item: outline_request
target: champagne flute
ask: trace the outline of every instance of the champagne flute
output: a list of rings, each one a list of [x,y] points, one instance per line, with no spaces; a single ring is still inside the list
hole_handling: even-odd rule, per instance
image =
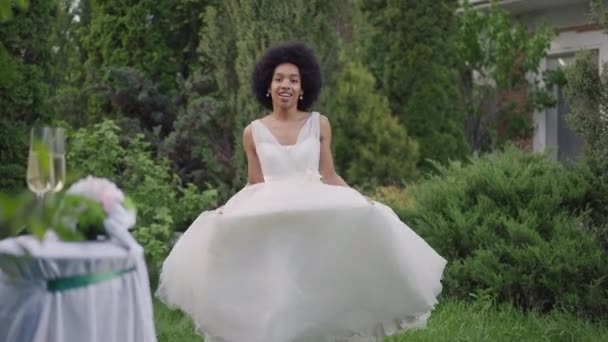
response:
[[[53,188],[54,181],[54,173],[51,159],[52,143],[52,130],[48,127],[35,127],[31,129],[29,154],[26,179],[29,190],[35,193],[38,199],[42,201],[44,194]]]
[[[58,192],[62,190],[65,185],[66,177],[65,147],[65,129],[61,128],[53,128],[52,131],[52,150],[51,150],[54,181],[51,191]]]

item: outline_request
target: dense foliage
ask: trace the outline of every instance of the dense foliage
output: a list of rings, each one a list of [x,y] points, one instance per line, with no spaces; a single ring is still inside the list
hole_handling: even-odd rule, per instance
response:
[[[184,230],[202,210],[209,209],[217,205],[217,191],[212,189],[201,192],[193,184],[183,185],[180,180],[172,171],[167,160],[153,157],[149,144],[143,140],[143,134],[129,137],[122,137],[121,130],[113,121],[105,121],[90,127],[76,130],[70,140],[71,149],[68,160],[68,165],[73,165],[73,172],[82,175],[92,174],[111,179],[137,203],[138,219],[135,235],[144,246],[151,268],[151,273],[155,272],[168,252],[174,231]]]
[[[567,68],[566,73],[567,78],[566,95],[572,109],[571,113],[567,118],[568,123],[582,138],[584,142],[584,155],[579,167],[587,177],[592,187],[586,199],[587,205],[591,215],[589,224],[600,234],[604,246],[608,249],[608,116],[606,110],[608,106],[608,64],[604,64],[602,73],[600,75],[596,60],[590,51],[579,54],[574,64]]]
[[[325,87],[315,108],[331,120],[336,168],[346,181],[388,204],[449,261],[445,281],[447,294],[462,297],[473,295],[544,310],[559,307],[599,316],[608,311],[605,257],[608,249],[608,161],[607,122],[608,66],[600,76],[589,55],[582,55],[566,73],[566,93],[572,109],[571,125],[585,139],[585,159],[570,170],[541,156],[522,153],[513,149],[470,160],[470,151],[489,153],[508,140],[530,141],[529,110],[553,104],[540,82],[539,62],[545,55],[552,34],[546,27],[530,34],[510,16],[494,7],[483,14],[467,6],[457,13],[458,0],[384,1],[158,0],[33,0],[0,2],[0,192],[24,190],[29,127],[38,122],[68,127],[68,168],[71,181],[88,173],[113,180],[136,202],[139,217],[134,234],[145,247],[153,279],[176,234],[186,229],[200,212],[220,204],[244,184],[245,167],[241,143],[243,126],[266,113],[251,95],[250,80],[253,65],[265,48],[277,42],[302,40],[315,49],[321,63]],[[608,13],[594,0],[596,17],[605,23]]]
[[[152,157],[166,158],[172,171],[184,182],[194,182],[200,189],[217,188],[224,198],[244,184],[244,168],[241,135],[243,127],[255,118],[265,114],[250,94],[250,78],[253,64],[267,46],[283,41],[303,40],[315,49],[321,62],[326,86],[316,109],[328,116],[333,123],[338,168],[349,183],[357,185],[392,184],[416,178],[421,160],[429,158],[447,161],[447,154],[457,159],[466,151],[459,116],[452,113],[454,106],[445,102],[457,96],[452,87],[442,88],[441,83],[423,76],[424,70],[416,71],[408,86],[417,92],[423,88],[414,84],[428,84],[435,89],[409,96],[412,101],[396,96],[397,80],[378,73],[402,64],[374,64],[373,54],[383,47],[368,45],[380,31],[368,34],[365,17],[373,24],[379,17],[368,17],[370,8],[347,1],[252,2],[236,0],[220,2],[208,0],[168,1],[144,1],[53,0],[40,3],[33,1],[28,12],[15,9],[14,18],[2,26],[3,39],[0,51],[2,80],[2,130],[2,190],[17,189],[22,186],[27,142],[27,129],[36,121],[67,124],[74,128],[88,127],[111,118],[126,137],[140,135],[150,146]],[[435,37],[406,55],[412,74],[420,66],[429,64],[429,52],[448,41],[445,35],[455,22],[450,3],[427,1],[439,10],[447,21],[436,21],[443,26],[423,35]],[[402,13],[393,3],[379,4],[382,13],[401,23],[412,16],[424,18],[423,4]],[[454,64],[443,58],[433,62],[437,77],[455,75]],[[401,108],[403,103],[417,102],[421,107],[410,111],[423,120],[436,116],[435,125],[420,123]],[[460,152],[428,153],[428,148],[457,148]],[[418,142],[418,138],[428,134],[435,143]],[[416,42],[422,33],[422,27],[407,40]],[[23,49],[28,50],[27,61],[17,53]],[[376,155],[386,155],[385,161],[372,160]],[[453,132],[460,137],[453,141],[447,138]],[[438,105],[431,112],[426,109],[427,104]]]
[[[388,1],[359,1],[360,15],[364,18],[359,20],[360,25],[356,29],[357,34],[356,41],[360,44],[364,63],[378,81],[377,86],[388,98],[391,111],[407,128],[410,135],[419,142],[420,156],[420,166],[428,167],[427,159],[437,160],[443,163],[451,159],[462,159],[469,150],[465,140],[463,123],[464,111],[458,100],[456,53],[455,44],[455,35],[457,24],[455,13],[457,1]]]
[[[461,97],[466,113],[465,130],[468,143],[474,151],[483,152],[491,151],[509,141],[514,141],[527,147],[534,129],[530,114],[534,111],[552,106],[556,103],[549,92],[554,81],[550,74],[541,72],[540,63],[547,53],[554,33],[547,25],[541,25],[532,32],[523,24],[514,19],[507,10],[501,9],[494,1],[485,13],[472,8],[468,1],[464,1],[459,21],[456,48],[461,77],[460,86]]]
[[[413,204],[403,212],[403,218],[450,262],[444,279],[446,293],[464,298],[479,291],[499,301],[507,301],[524,308],[537,308],[544,310],[563,308],[590,315],[601,315],[608,312],[608,286],[606,282],[608,249],[601,242],[599,234],[588,224],[589,214],[586,210],[586,197],[593,189],[584,173],[571,171],[539,154],[529,154],[510,147],[504,152],[474,159],[467,165],[455,162],[448,166],[439,168],[439,174],[411,188]]]
[[[333,96],[326,100],[326,106],[333,124],[333,142],[336,168],[353,184],[364,184],[368,183],[373,185],[398,184],[402,181],[414,179],[417,174],[416,166],[419,156],[419,145],[408,135],[406,130],[392,114],[390,110],[388,100],[374,89],[374,78],[360,63],[344,61],[343,66],[337,73],[331,85]]]
[[[28,11],[16,9],[13,20],[0,23],[0,132],[0,189],[14,191],[21,188],[25,185],[24,178],[28,144],[29,140],[28,128],[36,122],[52,120],[52,110],[49,106],[49,87],[48,82],[53,66],[52,42],[48,38],[48,32],[52,31],[54,21],[57,14],[57,4],[53,1],[33,1]]]

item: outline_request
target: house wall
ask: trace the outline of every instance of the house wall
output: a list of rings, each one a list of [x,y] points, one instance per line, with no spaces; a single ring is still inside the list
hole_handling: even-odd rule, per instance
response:
[[[533,30],[544,22],[558,29],[558,33],[552,42],[548,54],[549,58],[554,56],[569,55],[583,49],[592,49],[598,52],[600,70],[604,67],[603,63],[608,62],[608,36],[600,25],[593,24],[589,14],[588,4],[582,3],[521,14],[518,19]],[[535,133],[532,140],[533,151],[548,151],[550,156],[557,160],[558,124],[558,111],[554,108],[533,113],[533,118],[535,129]],[[547,58],[540,64],[543,70],[547,69]]]
[[[548,8],[536,10],[516,15],[517,18],[531,29],[534,29],[544,22],[548,23],[553,27],[561,29],[569,27],[585,25],[590,23],[591,21],[588,15],[589,11],[589,5],[586,3],[575,3],[577,4],[564,5],[557,7],[548,6]]]

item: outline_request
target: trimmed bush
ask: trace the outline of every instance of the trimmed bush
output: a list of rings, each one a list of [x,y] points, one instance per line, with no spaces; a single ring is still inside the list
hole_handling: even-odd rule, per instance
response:
[[[402,218],[450,262],[445,273],[445,293],[466,299],[472,294],[482,292],[501,302],[510,302],[523,309],[535,308],[544,311],[558,307],[593,316],[607,315],[608,311],[608,275],[607,251],[602,248],[596,232],[585,224],[588,215],[583,206],[585,197],[591,189],[584,174],[567,170],[560,164],[538,154],[529,154],[508,146],[505,151],[482,158],[473,158],[467,166],[455,161],[446,167],[438,166],[438,174],[411,189],[413,204],[405,209]]]

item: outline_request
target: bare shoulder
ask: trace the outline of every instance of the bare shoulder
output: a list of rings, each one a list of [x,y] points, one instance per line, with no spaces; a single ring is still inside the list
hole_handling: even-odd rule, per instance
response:
[[[323,114],[319,113],[319,119],[320,137],[321,141],[323,141],[331,139],[331,125],[329,119]]]
[[[243,136],[244,138],[247,137],[251,138],[252,136],[252,131],[251,124],[250,124],[246,126],[243,131]]]
[[[331,130],[331,125],[329,120],[327,116],[323,114],[319,113],[319,119],[321,131],[327,130]]]
[[[243,133],[243,144],[245,149],[252,148],[254,147],[253,138],[253,134],[251,124],[249,124],[244,128]]]

